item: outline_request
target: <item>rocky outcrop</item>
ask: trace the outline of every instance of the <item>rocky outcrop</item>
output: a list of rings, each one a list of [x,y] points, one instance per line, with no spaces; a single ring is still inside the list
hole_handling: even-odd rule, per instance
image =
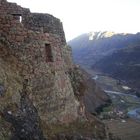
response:
[[[27,91],[26,92],[27,81],[25,81],[25,83],[23,85],[23,89],[21,93],[20,92],[21,97],[20,100],[20,104],[19,108],[15,106],[14,108],[11,106],[7,106],[3,111],[1,114],[4,119],[8,122],[12,124],[13,129],[12,136],[11,140],[23,140],[21,139],[28,140],[45,140],[43,133],[40,126],[40,119],[38,115],[37,110],[34,106],[31,100],[29,99]]]

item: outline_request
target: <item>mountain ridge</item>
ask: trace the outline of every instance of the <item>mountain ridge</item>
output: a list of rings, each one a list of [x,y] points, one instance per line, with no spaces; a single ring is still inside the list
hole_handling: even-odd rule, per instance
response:
[[[74,62],[84,67],[90,68],[96,70],[98,70],[97,69],[106,74],[110,74],[110,76],[114,76],[116,79],[117,77],[117,73],[118,73],[118,77],[123,80],[129,80],[129,78],[126,78],[122,78],[122,74],[120,77],[119,72],[116,72],[116,75],[113,74],[113,70],[114,71],[120,70],[120,66],[119,64],[123,63],[124,66],[126,66],[125,71],[123,68],[124,72],[124,75],[128,73],[128,77],[130,77],[132,71],[134,71],[129,67],[125,64],[132,63],[134,67],[134,63],[135,65],[135,70],[134,70],[136,75],[135,76],[136,78],[139,74],[136,71],[140,70],[138,68],[140,62],[139,55],[140,33],[132,34],[123,33],[103,32],[94,32],[96,33],[88,34],[84,34],[67,43],[72,47],[73,55]],[[125,55],[125,57],[121,56],[121,59],[119,59],[119,53]],[[115,59],[117,59],[117,64],[119,65],[115,65]],[[132,82],[137,83],[135,82],[134,81],[134,77]],[[136,87],[140,86],[138,84]],[[137,61],[137,64],[134,62]],[[132,79],[130,78],[130,82]],[[131,63],[131,59],[132,59],[132,62]],[[112,72],[111,71],[112,68]]]

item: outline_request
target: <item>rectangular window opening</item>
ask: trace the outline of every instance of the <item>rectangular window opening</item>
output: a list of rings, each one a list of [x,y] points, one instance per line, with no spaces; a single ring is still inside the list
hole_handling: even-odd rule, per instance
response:
[[[18,22],[22,23],[22,15],[20,14],[12,14],[15,20],[20,21]]]
[[[46,62],[53,62],[53,58],[52,49],[50,44],[45,44],[45,48],[46,56]]]

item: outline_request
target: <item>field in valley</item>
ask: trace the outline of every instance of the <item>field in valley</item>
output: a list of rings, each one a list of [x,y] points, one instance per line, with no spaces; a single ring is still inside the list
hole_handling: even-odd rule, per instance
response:
[[[114,135],[120,138],[122,139],[120,140],[140,140],[140,122],[130,119],[127,119],[125,123],[125,120],[124,122],[121,120],[114,120],[104,121],[104,122],[108,127],[110,132]]]

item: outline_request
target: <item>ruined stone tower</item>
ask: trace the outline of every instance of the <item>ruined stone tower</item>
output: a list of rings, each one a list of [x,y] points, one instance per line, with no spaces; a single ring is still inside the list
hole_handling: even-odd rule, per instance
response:
[[[19,92],[22,88],[22,84],[24,80],[28,80],[28,90],[29,96],[38,111],[41,120],[49,123],[56,122],[70,122],[76,119],[78,115],[79,102],[75,99],[73,90],[70,79],[68,73],[69,69],[73,69],[73,65],[71,59],[71,52],[70,48],[66,46],[65,37],[61,21],[49,14],[31,13],[29,9],[23,8],[14,3],[10,3],[5,0],[0,0],[0,109],[2,109],[8,104],[12,105],[14,104],[18,105],[20,99]]]

